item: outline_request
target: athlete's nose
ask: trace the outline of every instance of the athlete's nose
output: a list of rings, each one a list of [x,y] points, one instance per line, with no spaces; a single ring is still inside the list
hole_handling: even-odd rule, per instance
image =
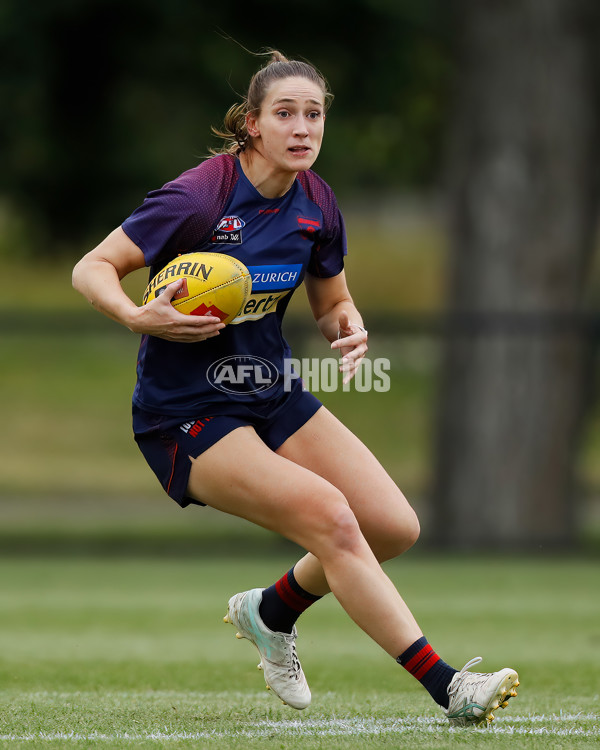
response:
[[[293,130],[293,135],[301,137],[308,137],[308,129],[305,122],[302,120],[297,121]]]

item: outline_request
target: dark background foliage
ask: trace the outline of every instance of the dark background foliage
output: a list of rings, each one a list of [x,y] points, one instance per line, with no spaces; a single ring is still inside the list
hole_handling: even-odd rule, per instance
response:
[[[451,21],[447,4],[440,0],[353,0],[329,3],[307,0],[300,8],[268,0],[254,6],[234,0],[225,6],[206,2],[143,0],[56,0],[28,3],[4,0],[0,9],[0,45],[2,64],[0,131],[1,195],[39,227],[46,239],[45,253],[121,222],[123,215],[140,202],[145,193],[193,165],[216,144],[209,127],[219,124],[226,109],[244,93],[250,76],[262,61],[240,47],[256,52],[267,47],[280,48],[287,56],[308,59],[324,72],[336,97],[328,119],[327,146],[319,160],[319,171],[340,193],[377,188],[423,187],[435,181],[439,165],[451,69]]]

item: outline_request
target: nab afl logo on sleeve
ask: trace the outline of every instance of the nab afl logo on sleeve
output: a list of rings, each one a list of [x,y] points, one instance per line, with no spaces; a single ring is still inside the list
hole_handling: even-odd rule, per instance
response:
[[[226,216],[221,218],[213,232],[210,242],[217,244],[242,244],[242,227],[246,224],[239,216]]]

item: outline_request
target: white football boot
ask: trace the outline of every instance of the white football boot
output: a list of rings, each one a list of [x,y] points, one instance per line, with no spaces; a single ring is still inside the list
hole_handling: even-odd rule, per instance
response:
[[[266,685],[286,704],[297,709],[303,709],[310,705],[311,693],[296,653],[295,643],[297,632],[295,625],[291,634],[272,631],[264,623],[259,614],[259,606],[261,602],[263,589],[258,588],[234,595],[229,601],[227,614],[224,618],[224,622],[233,624],[238,630],[236,638],[245,638],[252,642],[258,650],[261,658],[258,668],[263,670]]]
[[[474,657],[460,671],[455,674],[447,689],[450,701],[448,709],[444,710],[451,724],[458,726],[481,725],[489,725],[494,719],[493,711],[499,707],[506,708],[509,698],[517,696],[516,688],[520,685],[517,672],[508,668],[492,673],[480,673],[468,672],[469,667],[482,661],[482,657]]]

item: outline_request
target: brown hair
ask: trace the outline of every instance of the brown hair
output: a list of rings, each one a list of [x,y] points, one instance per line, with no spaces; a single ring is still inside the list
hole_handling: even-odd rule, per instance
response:
[[[294,60],[288,60],[283,54],[276,50],[269,50],[263,55],[269,55],[269,61],[255,73],[251,79],[247,93],[242,102],[234,105],[228,110],[224,118],[223,126],[219,129],[212,127],[213,133],[224,141],[220,149],[211,149],[211,153],[216,154],[228,153],[237,155],[248,147],[252,147],[252,140],[247,131],[246,122],[246,116],[248,112],[260,112],[265,95],[274,81],[292,77],[299,77],[304,78],[318,85],[323,94],[326,108],[330,105],[333,98],[325,79],[319,71],[310,63]]]

